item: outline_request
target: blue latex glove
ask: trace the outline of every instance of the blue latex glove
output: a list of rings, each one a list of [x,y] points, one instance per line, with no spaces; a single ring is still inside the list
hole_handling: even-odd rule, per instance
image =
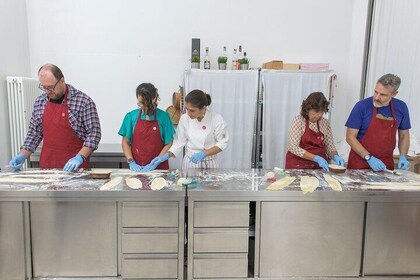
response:
[[[152,163],[152,162],[142,168],[141,170],[142,172],[146,172],[150,171],[155,170],[160,163],[158,162]]]
[[[398,162],[398,169],[402,169],[406,170],[406,169],[410,168],[411,165],[407,159],[406,156],[402,155],[401,155]]]
[[[342,166],[344,166],[345,161],[344,160],[344,159],[337,154],[333,156],[333,158],[337,165]]]
[[[367,162],[371,168],[375,171],[384,171],[386,169],[386,165],[380,160],[377,158],[373,156],[371,156],[371,157]]]
[[[164,155],[155,157],[149,164],[144,167],[143,167],[141,171],[145,172],[149,171],[154,170],[158,167],[158,165],[165,161],[169,159],[169,153],[165,153]]]
[[[18,155],[11,159],[9,163],[10,167],[14,169],[15,171],[20,170],[20,169],[24,163],[26,159],[26,155],[22,153],[19,153]]]
[[[190,162],[192,162],[196,164],[197,164],[203,160],[206,156],[204,151],[199,151],[201,152],[198,152],[194,154],[190,157]]]
[[[169,153],[165,153],[164,155],[155,157],[150,163],[153,164],[158,163],[158,165],[163,162],[169,159],[170,155],[169,157]]]
[[[129,166],[130,170],[137,172],[140,172],[142,168],[143,167],[139,165],[134,161],[133,161],[129,163]]]
[[[317,163],[323,170],[328,171],[329,171],[328,164],[328,163],[324,158],[319,156],[315,156],[314,159],[315,163],[316,161]]]
[[[80,154],[77,154],[77,155],[69,160],[66,164],[63,169],[63,171],[67,172],[71,172],[77,170],[81,164],[82,164],[84,160]]]

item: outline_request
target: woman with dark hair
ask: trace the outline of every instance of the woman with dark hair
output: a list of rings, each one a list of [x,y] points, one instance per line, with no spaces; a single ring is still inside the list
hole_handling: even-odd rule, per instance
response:
[[[187,112],[181,116],[177,129],[173,145],[169,150],[167,156],[171,156],[176,157],[181,151],[184,146],[186,147],[186,153],[183,162],[183,169],[198,168],[218,168],[217,158],[217,154],[227,147],[228,139],[227,125],[222,116],[209,110],[208,107],[211,103],[211,96],[200,90],[193,90],[185,97],[185,107]]]
[[[336,150],[329,121],[322,116],[328,112],[328,107],[329,103],[322,92],[313,92],[302,102],[300,115],[294,118],[290,128],[288,150],[286,157],[286,169],[317,169],[321,168],[329,172],[327,158],[333,159],[340,166],[344,166],[344,159],[339,156]]]
[[[157,108],[157,104],[159,97],[157,89],[150,83],[142,83],[137,87],[136,92],[137,101],[138,108],[126,114],[118,134],[122,136],[122,146],[124,154],[131,170],[136,172],[153,170],[157,168],[162,169],[169,169],[168,159],[158,157],[166,153],[171,146],[173,141],[174,129],[169,114],[161,109]],[[160,158],[162,160],[154,160]]]

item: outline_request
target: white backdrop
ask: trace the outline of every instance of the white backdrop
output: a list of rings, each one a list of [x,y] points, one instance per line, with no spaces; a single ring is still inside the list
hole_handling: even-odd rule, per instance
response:
[[[402,81],[397,98],[401,99],[407,103],[409,108],[412,128],[412,132],[420,141],[420,130],[418,114],[420,111],[420,93],[419,95],[420,84],[420,1],[416,0],[409,0],[403,1],[391,0],[376,1],[375,14],[375,22],[372,35],[371,51],[367,83],[366,97],[373,94],[376,82],[383,74],[390,73],[396,74],[400,77]],[[419,153],[420,149],[415,152]]]
[[[210,49],[212,67],[216,68],[216,60],[225,44],[231,59],[233,48],[241,44],[251,60],[250,67],[259,67],[264,62],[275,59],[280,59],[286,62],[328,62],[340,78],[337,104],[343,107],[332,123],[339,135],[343,133],[345,120],[354,102],[358,100],[359,94],[366,14],[367,0],[338,1],[334,0],[264,0],[260,1],[224,0],[203,1],[189,0],[170,1],[162,0],[123,0],[119,1],[83,0],[26,0],[27,10],[31,73],[34,78],[40,65],[51,61],[61,67],[68,82],[91,96],[97,104],[103,129],[102,143],[121,143],[117,132],[126,112],[135,108],[135,87],[142,82],[153,82],[160,91],[162,109],[170,105],[172,94],[182,82],[183,72],[188,69],[191,49],[191,38],[201,38],[201,53],[207,45]]]
[[[258,70],[240,71],[208,71],[191,69],[185,73],[185,94],[194,89],[200,89],[211,95],[212,102],[209,108],[214,112],[219,113],[224,118],[228,125],[229,141],[228,146],[220,155],[218,160],[220,168],[251,168],[253,140],[255,130],[255,123],[258,88]]]
[[[263,123],[262,134],[263,149],[262,158],[263,168],[270,168],[277,167],[284,168],[288,142],[288,134],[291,122],[295,116],[300,114],[300,107],[304,99],[312,92],[319,91],[324,93],[328,99],[329,81],[330,77],[335,74],[331,71],[315,72],[298,72],[270,71],[264,70],[261,74],[262,84],[264,88],[263,99]],[[330,114],[338,113],[335,108],[329,108],[335,111]]]

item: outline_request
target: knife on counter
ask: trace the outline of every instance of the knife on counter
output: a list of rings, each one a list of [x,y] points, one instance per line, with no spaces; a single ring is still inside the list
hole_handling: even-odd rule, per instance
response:
[[[401,176],[401,173],[394,170],[385,169],[384,172],[386,172],[394,175]]]

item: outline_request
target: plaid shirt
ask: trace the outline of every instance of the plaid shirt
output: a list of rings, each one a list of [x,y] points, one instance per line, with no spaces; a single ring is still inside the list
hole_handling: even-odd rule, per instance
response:
[[[301,138],[305,132],[306,126],[306,119],[299,115],[294,117],[293,121],[290,127],[289,134],[289,138],[288,151],[299,157],[303,157],[305,150],[299,147]],[[337,153],[329,121],[322,117],[319,121],[319,127],[321,131],[324,135],[324,143],[326,150],[327,154],[331,159]],[[309,122],[309,129],[315,132],[319,132],[318,129],[317,124]]]
[[[68,116],[71,127],[79,139],[84,141],[83,146],[96,150],[101,138],[101,131],[99,118],[95,104],[91,98],[84,93],[67,84],[68,91],[67,100],[67,104],[69,109]],[[21,148],[29,151],[34,152],[40,143],[43,137],[42,117],[48,100],[47,94],[43,93],[35,100],[34,107],[29,126],[29,130],[23,145]]]

